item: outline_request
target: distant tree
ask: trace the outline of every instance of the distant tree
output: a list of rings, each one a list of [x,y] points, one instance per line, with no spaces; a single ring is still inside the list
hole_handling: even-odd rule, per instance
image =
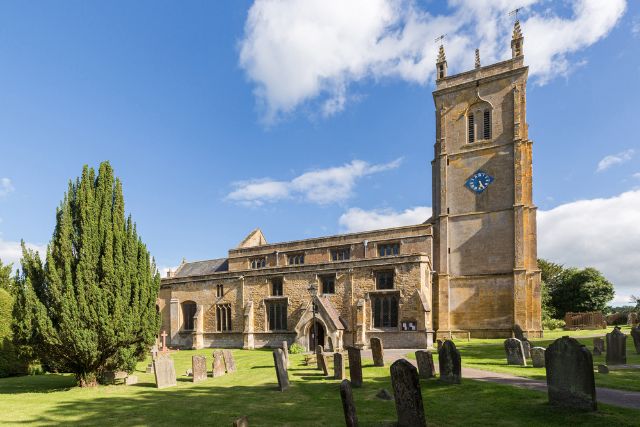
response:
[[[630,300],[630,302],[635,303],[635,308],[636,310],[640,310],[640,297],[637,297],[633,295],[631,295]]]
[[[538,266],[541,271],[541,282],[542,315],[544,319],[555,318],[556,316],[556,311],[552,303],[551,292],[562,285],[563,274],[565,270],[563,266],[543,259],[538,259]]]
[[[607,305],[614,297],[614,286],[597,269],[589,267],[581,270],[576,268],[565,269],[561,276],[560,285],[550,290],[551,304],[554,309],[556,318],[563,318],[566,312],[575,312],[606,311]]]
[[[160,277],[146,247],[138,236],[135,225],[130,216],[126,220],[121,182],[114,178],[113,171],[108,161],[100,165],[98,176],[91,167],[84,166],[81,178],[69,183],[67,192],[56,213],[56,226],[43,263],[38,253],[27,249],[23,243],[22,273],[20,277],[14,310],[14,338],[18,343],[30,345],[34,352],[45,365],[66,372],[74,372],[79,386],[95,386],[100,373],[109,369],[121,369],[132,371],[137,360],[154,340],[159,328],[159,317],[155,306],[159,288]]]

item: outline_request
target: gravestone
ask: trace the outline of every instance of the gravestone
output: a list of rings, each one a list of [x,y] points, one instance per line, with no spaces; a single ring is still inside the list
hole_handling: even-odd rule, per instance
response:
[[[233,427],[249,427],[248,418],[247,416],[243,416],[241,417],[236,419],[233,423]]]
[[[288,368],[290,367],[289,356],[288,345],[287,341],[282,341],[282,349],[285,356],[286,363]]]
[[[508,365],[513,365],[526,366],[526,360],[524,356],[524,352],[523,348],[522,343],[519,339],[515,338],[509,338],[504,341],[504,348],[506,355]]]
[[[598,367],[598,372],[602,374],[607,374],[609,373],[609,369],[607,365],[603,364],[599,364]]]
[[[399,359],[392,364],[390,369],[391,373],[391,379],[394,395],[398,420],[397,426],[415,427],[414,426],[426,427],[426,420],[417,368],[405,359]]]
[[[437,352],[439,353],[441,349],[443,344],[443,340],[439,339],[437,341]]]
[[[162,339],[162,347],[161,351],[164,353],[166,353],[168,349],[166,345],[166,337],[168,336],[165,330],[164,332],[164,329],[161,335]]]
[[[383,344],[381,339],[373,336],[370,340],[370,345],[374,362],[374,366],[384,367],[384,355]]]
[[[433,360],[433,356],[431,352],[427,350],[419,350],[415,352],[420,378],[429,379],[435,376],[435,366]]]
[[[324,352],[323,346],[321,345],[316,345],[315,349],[317,368],[318,370],[322,370],[321,361],[320,361],[322,353]]]
[[[614,327],[613,331],[606,334],[606,346],[607,350],[606,355],[606,365],[613,365],[626,364],[627,360],[626,357],[626,340],[627,336],[623,333],[621,331],[619,327]]]
[[[228,373],[232,373],[236,371],[236,366],[232,351],[228,350],[222,350],[224,356],[224,360],[227,374]]]
[[[443,344],[441,349],[439,352],[439,363],[440,381],[447,384],[460,384],[461,380],[461,359],[460,354],[455,345],[451,340],[446,340]]]
[[[202,381],[207,379],[207,369],[206,356],[193,355],[192,358],[192,379],[193,383]]]
[[[389,393],[389,391],[385,389],[381,389],[376,395],[376,397],[382,400],[393,400],[393,396]]]
[[[596,337],[597,338],[593,338],[593,343],[594,349],[593,353],[597,355],[600,355],[605,352],[605,342],[602,338]]]
[[[534,347],[531,349],[531,353],[532,363],[534,368],[541,368],[545,367],[545,348],[541,347]]]
[[[154,373],[153,365],[153,361],[149,363],[146,368],[146,373]]]
[[[346,377],[345,369],[344,356],[342,353],[337,352],[335,353],[334,354],[334,379],[341,380],[345,379]]]
[[[515,338],[521,341],[526,341],[527,339],[525,336],[523,331],[519,324],[515,324],[512,329]]]
[[[346,427],[358,427],[358,420],[352,390],[352,386],[350,381],[346,379],[343,379],[340,385],[340,392],[345,420]]]
[[[289,387],[289,383],[288,372],[286,367],[286,363],[282,349],[278,348],[273,351],[274,362],[278,383],[278,387],[280,391],[286,391]]]
[[[522,340],[523,354],[525,360],[531,358],[531,345],[529,341],[528,340],[524,340],[523,342]]]
[[[319,364],[324,376],[328,376],[329,375],[328,364],[327,356],[323,353],[321,353],[317,355],[317,356]]]
[[[636,326],[631,328],[631,334],[637,354],[640,354],[640,326]]]
[[[160,389],[177,385],[176,378],[176,374],[173,360],[169,355],[163,354],[158,356],[154,362],[154,370],[156,383],[156,387]]]
[[[637,323],[638,325],[638,314],[634,312],[628,314],[628,326],[635,326]]]
[[[555,340],[545,351],[545,365],[549,400],[550,404],[555,405],[595,411],[597,407],[592,355],[587,348],[579,343],[576,339],[566,336]]]
[[[128,375],[125,379],[125,385],[130,386],[130,385],[134,385],[138,383],[138,377],[135,375]]]
[[[224,355],[221,350],[217,350],[213,352],[213,365],[212,374],[213,378],[218,377],[225,375],[226,370],[225,369]]]
[[[157,343],[154,343],[154,344],[151,349],[151,352],[152,360],[155,360],[158,356],[159,352]]]
[[[348,346],[347,349],[349,362],[350,382],[351,387],[361,387],[363,383],[362,373],[361,350],[352,346]]]

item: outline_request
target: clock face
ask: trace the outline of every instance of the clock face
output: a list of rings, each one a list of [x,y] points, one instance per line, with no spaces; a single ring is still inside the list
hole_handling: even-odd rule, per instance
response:
[[[494,178],[485,172],[481,171],[477,171],[470,177],[469,177],[465,183],[466,187],[478,194],[482,193],[494,180]]]

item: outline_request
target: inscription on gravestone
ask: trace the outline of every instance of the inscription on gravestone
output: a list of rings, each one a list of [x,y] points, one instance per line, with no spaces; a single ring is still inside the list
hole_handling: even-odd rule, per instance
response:
[[[349,363],[350,380],[352,387],[361,387],[363,382],[362,375],[361,350],[352,346],[348,346],[347,348]]]
[[[345,378],[340,385],[340,392],[342,403],[345,420],[346,427],[358,427],[358,420],[355,406],[353,396],[351,382]]]
[[[549,401],[552,405],[571,407],[586,410],[596,410],[597,406],[592,355],[586,347],[573,338],[566,336],[555,340],[545,351],[545,362]]]
[[[202,381],[207,379],[207,369],[206,356],[193,355],[192,358],[192,380],[194,383],[197,382]]]
[[[232,351],[228,350],[222,350],[224,357],[225,365],[227,373],[232,373],[236,371],[236,366]]]
[[[394,395],[398,420],[397,425],[403,427],[422,427],[426,426],[426,420],[417,368],[405,359],[399,359],[392,364],[390,369],[392,386],[394,391]]]
[[[541,347],[533,347],[531,350],[531,355],[533,367],[538,368],[546,367],[545,366],[545,348]]]
[[[346,378],[345,368],[344,357],[342,353],[338,352],[334,353],[334,379],[342,380]]]
[[[615,327],[612,332],[606,334],[606,346],[607,350],[606,355],[606,361],[607,365],[614,365],[625,364],[627,363],[626,352],[626,340],[627,336],[623,333],[621,331],[619,327]]]
[[[447,384],[460,384],[461,380],[461,359],[460,354],[455,345],[451,340],[446,340],[443,344],[438,356],[439,362],[440,381]]]
[[[384,353],[382,341],[381,339],[373,336],[370,340],[370,345],[372,353],[373,360],[374,362],[374,366],[378,366],[380,367],[384,366]]]
[[[429,379],[435,376],[435,366],[433,361],[433,357],[431,352],[427,350],[419,350],[415,352],[420,378]]]
[[[212,374],[213,378],[218,377],[225,375],[226,369],[225,371],[224,355],[221,350],[217,350],[213,352],[213,365]]]
[[[509,338],[504,341],[504,347],[506,355],[508,365],[513,365],[526,366],[526,360],[524,357],[524,352],[523,348],[522,343],[519,339],[515,338]]]
[[[289,387],[289,383],[288,372],[286,366],[286,362],[283,353],[282,349],[278,348],[273,351],[274,362],[278,383],[278,387],[280,391],[286,391]]]
[[[162,354],[158,356],[154,362],[154,370],[156,382],[156,387],[160,389],[177,385],[176,380],[176,375],[173,358],[172,360],[169,355]]]
[[[635,349],[637,354],[640,354],[640,326],[636,326],[631,328],[631,335],[633,339]]]

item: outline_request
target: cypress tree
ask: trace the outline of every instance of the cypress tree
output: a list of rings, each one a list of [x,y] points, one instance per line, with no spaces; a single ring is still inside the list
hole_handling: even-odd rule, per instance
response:
[[[58,371],[75,373],[79,386],[94,386],[102,371],[114,369],[133,371],[136,362],[153,342],[161,323],[156,308],[160,279],[155,263],[137,233],[136,227],[130,215],[126,220],[121,181],[115,177],[109,162],[102,162],[97,177],[94,170],[85,165],[81,177],[69,183],[67,192],[56,212],[56,225],[43,262],[38,254],[23,247],[22,271],[14,308],[15,323],[14,336],[18,342],[31,346],[45,367]]]

